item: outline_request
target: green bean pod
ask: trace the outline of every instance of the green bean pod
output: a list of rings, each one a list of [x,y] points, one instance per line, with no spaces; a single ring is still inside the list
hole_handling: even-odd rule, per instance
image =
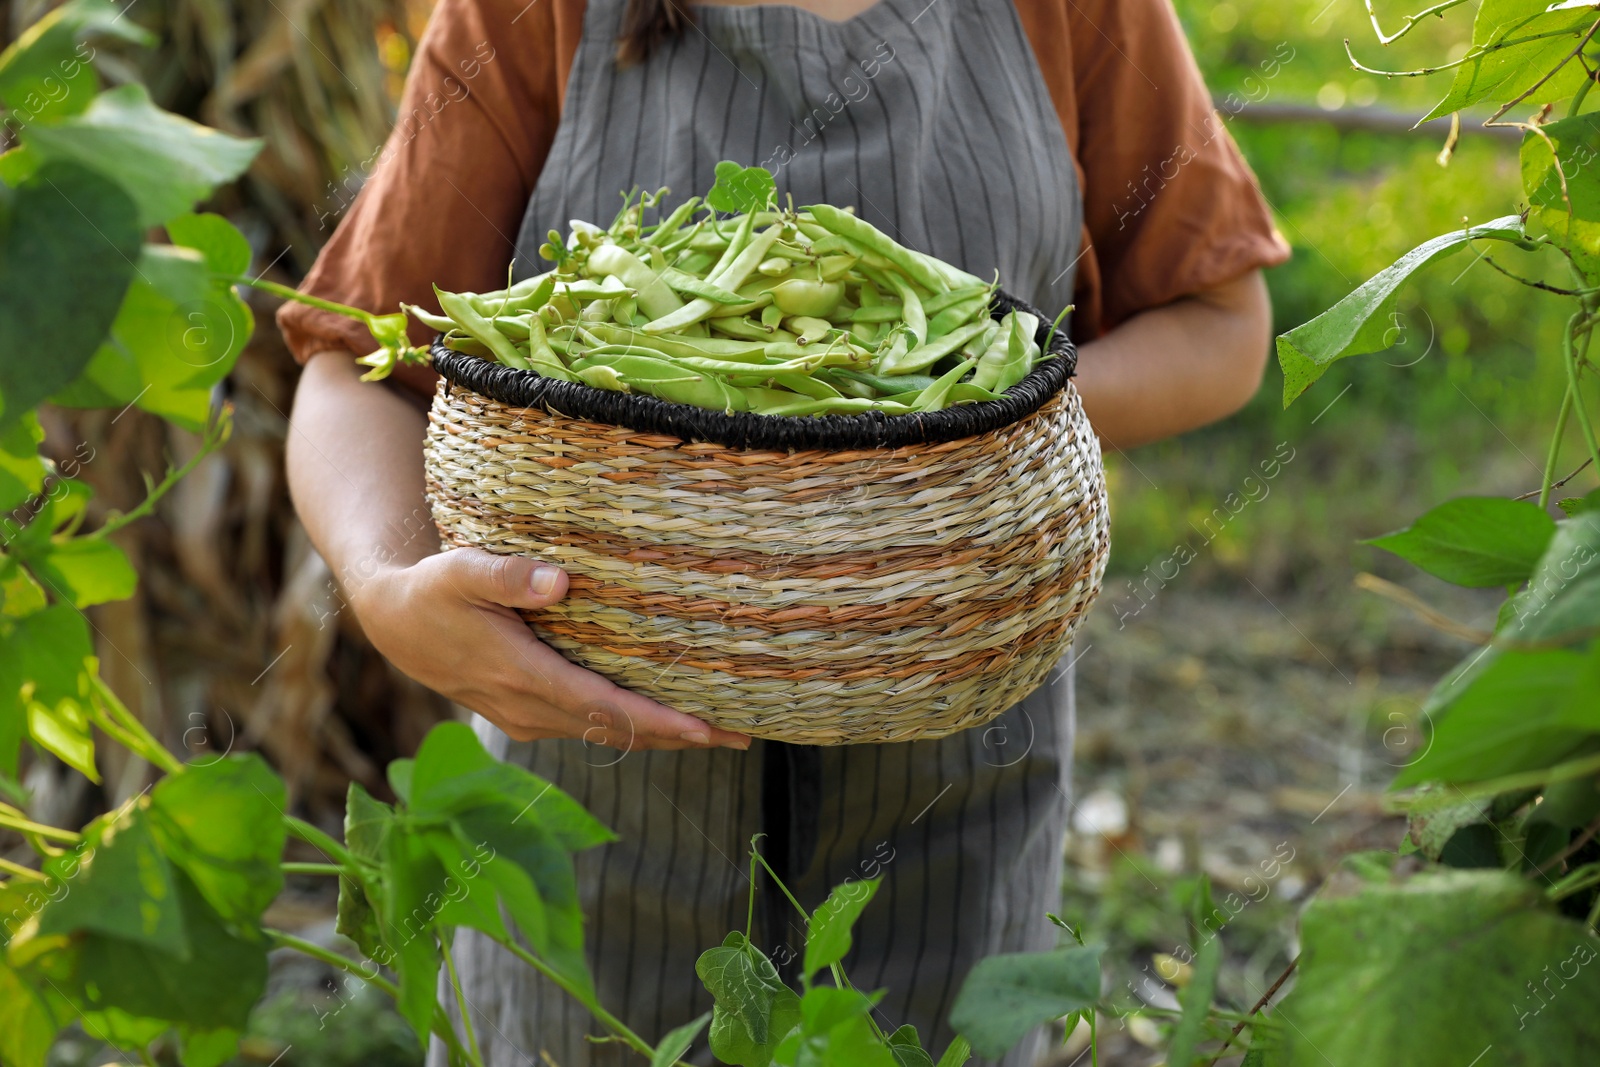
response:
[[[436,314],[418,306],[402,303],[401,309],[423,324],[441,333],[447,333],[458,326],[454,320],[445,315]]]
[[[970,382],[957,382],[951,389],[949,395],[949,401],[951,405],[977,402],[985,402],[1001,399],[1001,395],[986,389],[977,386]]]
[[[582,335],[586,343],[594,347],[607,346],[633,347],[644,350],[654,350],[670,356],[705,356],[715,358],[756,361],[765,358],[765,348],[771,337],[753,342],[727,339],[670,337],[647,334],[641,330],[611,323],[586,323]]]
[[[728,412],[744,409],[745,399],[721,378],[711,374],[690,372],[685,368],[669,361],[640,355],[617,355],[613,357],[597,360],[591,355],[573,365],[580,377],[608,377],[603,370],[595,375],[596,368],[608,368],[628,391],[646,393],[665,400]]]
[[[737,293],[729,291],[688,273],[668,267],[661,271],[660,275],[675,292],[686,293],[693,297],[702,298],[723,305],[734,305],[746,303],[746,299]]]
[[[1003,392],[1028,374],[1038,355],[1039,349],[1034,339],[1038,326],[1038,318],[1026,312],[1013,312],[1007,317],[1013,320],[1007,342],[1008,347],[1007,358],[1001,365],[998,377],[993,387],[996,392]]]
[[[936,379],[932,376],[912,374],[888,376],[855,369],[840,368],[830,373],[852,379],[870,386],[882,395],[887,396],[909,391],[919,393],[932,385]]]
[[[707,279],[712,285],[728,290],[737,290],[765,257],[778,235],[779,227],[775,224],[755,237],[723,267],[715,272]],[[713,301],[698,298],[688,304],[667,314],[655,318],[643,327],[647,332],[660,333],[675,331],[699,322],[711,314],[717,305]],[[729,252],[733,252],[737,245],[729,245]]]
[[[529,370],[529,364],[513,343],[496,329],[492,322],[481,314],[463,294],[450,293],[435,287],[435,292],[441,307],[466,333],[489,349],[497,360],[506,365],[519,369]]]
[[[939,377],[934,383],[924,391],[912,405],[913,410],[919,412],[930,412],[942,410],[948,405],[951,389],[976,365],[977,359],[969,358]]]
[[[970,384],[982,389],[996,391],[1001,369],[1009,354],[1009,328],[1002,328],[986,347],[980,357]]]
[[[884,400],[872,400],[850,397],[799,400],[786,405],[779,405],[759,412],[771,416],[803,416],[841,414],[858,414],[873,411],[879,411],[889,414],[908,414],[912,410],[909,406]]]
[[[865,303],[850,314],[850,320],[856,323],[871,324],[883,322],[894,322],[902,319],[901,305],[896,303],[867,305]]]
[[[587,267],[591,272],[615,275],[625,286],[636,291],[639,307],[648,315],[657,318],[679,311],[684,305],[667,283],[636,256],[617,245],[608,243],[595,248],[590,254]]]
[[[935,338],[948,334],[959,327],[976,319],[989,322],[989,298],[982,293],[975,297],[949,306],[929,318],[928,326],[929,338]]]
[[[879,362],[877,369],[880,374],[903,374],[925,370],[944,357],[957,351],[972,338],[987,330],[990,323],[986,320],[962,327],[944,336],[919,345],[892,363]]]
[[[864,219],[830,205],[814,205],[807,208],[819,224],[829,231],[856,243],[869,252],[875,252],[893,264],[909,277],[934,293],[943,292],[951,287],[943,273],[931,266],[927,259],[902,246]]]
[[[914,336],[919,346],[925,343],[928,339],[926,315],[920,298],[905,278],[898,274],[890,273],[885,279],[891,287],[895,289],[901,299],[903,320]]]
[[[797,315],[829,318],[843,297],[844,285],[836,281],[818,281],[790,276],[772,287],[773,303],[787,315]]]

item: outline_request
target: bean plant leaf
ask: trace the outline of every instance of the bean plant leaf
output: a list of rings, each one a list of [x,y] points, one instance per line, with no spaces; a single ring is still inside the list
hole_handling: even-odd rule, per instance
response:
[[[1589,928],[1552,911],[1532,881],[1500,870],[1429,870],[1407,877],[1395,866],[1386,878],[1338,873],[1303,913],[1300,926],[1301,953],[1296,984],[1274,1013],[1285,1025],[1274,1028],[1283,1048],[1270,1059],[1287,1067],[1367,1067],[1373,1064],[1470,1063],[1492,1046],[1494,1062],[1551,1065],[1586,1062],[1600,1038],[1600,1014],[1585,1009],[1600,997],[1600,968],[1592,965],[1598,951]]]
[[[716,165],[714,185],[706,196],[706,204],[714,210],[729,213],[746,213],[764,210],[776,195],[776,187],[772,174],[760,166],[745,167],[733,161],[724,160]]]
[[[208,904],[181,869],[172,873],[184,924],[183,936],[191,951],[184,957],[149,944],[112,936],[92,935],[83,940],[70,992],[83,1009],[114,1007],[136,1016],[207,1029],[222,1027],[244,1030],[250,1011],[265,991],[267,971],[266,944],[259,936],[227,925]]]
[[[841,961],[849,951],[852,943],[852,928],[878,889],[881,879],[866,881],[849,881],[834,888],[827,899],[813,913],[809,921],[804,961],[804,973],[808,979],[818,971]]]
[[[999,1058],[1035,1027],[1097,1003],[1101,993],[1100,950],[1094,947],[1075,946],[1046,952],[995,955],[978,962],[969,973],[951,1010],[950,1023],[981,1056]]]
[[[1552,122],[1525,136],[1520,151],[1523,188],[1531,209],[1592,283],[1600,279],[1600,179],[1596,175],[1596,161],[1600,154],[1600,116],[1589,114]],[[1600,16],[1600,11],[1590,10],[1584,22]]]
[[[281,861],[287,837],[282,815],[288,803],[284,783],[258,755],[246,754],[189,766],[183,773],[164,777],[150,793],[150,820],[163,854],[190,877],[198,891],[225,921],[249,925],[256,922],[282,889]]]
[[[910,1024],[904,1024],[888,1035],[889,1048],[897,1067],[934,1067],[934,1062],[931,1056],[922,1048],[916,1028]]]
[[[39,913],[35,937],[89,933],[106,934],[131,944],[144,944],[185,959],[191,952],[176,888],[176,875],[150,827],[147,805],[142,801],[124,810],[107,814],[84,829],[85,847],[81,860],[76,853],[54,858],[45,864],[45,872],[70,886],[70,891],[51,901]]]
[[[0,772],[16,775],[19,739],[28,734],[29,719],[42,723],[51,731],[47,736],[34,738],[93,780],[99,781],[92,757],[92,739],[86,728],[78,732],[67,729],[73,713],[66,709],[84,699],[93,650],[87,623],[82,613],[65,604],[57,604],[14,621],[0,616]]]
[[[1525,640],[1550,640],[1569,634],[1587,635],[1600,625],[1600,512],[1584,512],[1557,524],[1556,532],[1529,579],[1527,589],[1515,596],[1504,629],[1506,635]]]
[[[493,759],[468,725],[448,721],[433,728],[425,738],[408,772],[406,798],[408,809],[420,815],[448,814],[489,804],[512,803],[528,810],[521,818],[535,818],[566,850],[577,851],[616,839],[615,834],[588,813],[580,804],[549,782],[521,768]],[[397,772],[391,763],[391,785]]]
[[[45,1067],[50,1049],[64,1019],[60,1019],[45,996],[20,974],[0,960],[0,1062],[15,1067]]]
[[[214,274],[223,278],[245,275],[249,270],[252,258],[249,242],[235,226],[222,216],[209,213],[182,214],[167,221],[165,227],[172,244],[193,249],[200,252],[209,270]]]
[[[939,1060],[936,1067],[961,1067],[970,1059],[971,1051],[970,1044],[965,1037],[958,1035],[951,1043]]]
[[[1166,1055],[1166,1063],[1172,1067],[1190,1067],[1199,1044],[1204,1038],[1204,1025],[1214,997],[1222,959],[1221,939],[1213,935],[1204,940],[1196,952],[1191,979],[1179,993],[1181,1015],[1171,1034]]]
[[[352,782],[348,787],[344,834],[346,847],[357,857],[376,866],[381,863],[383,841],[394,819],[393,808],[375,799],[358,783]],[[337,907],[336,931],[351,940],[369,959],[381,955],[381,928],[366,885],[341,874]]]
[[[1556,531],[1556,524],[1544,510],[1531,502],[1495,497],[1469,497],[1450,500],[1428,511],[1405,529],[1363,542],[1401,556],[1430,574],[1457,585],[1472,587],[1491,587],[1525,583],[1543,555]]]
[[[8,514],[42,488],[48,468],[38,453],[38,447],[43,441],[44,433],[35,413],[29,412],[0,430],[0,514],[6,514],[0,521],[0,533],[8,539],[15,535],[14,522]]]
[[[707,1012],[688,1023],[674,1029],[664,1036],[653,1051],[649,1067],[672,1067],[689,1049],[711,1018],[711,1013]]]
[[[776,1063],[822,1067],[898,1067],[891,1049],[876,1035],[869,1016],[876,999],[855,990],[816,985],[807,990],[800,1003],[801,1023],[775,1049],[774,1059]]]
[[[1472,241],[1485,239],[1520,243],[1524,241],[1521,216],[1511,215],[1481,225],[1438,236],[1416,247],[1319,316],[1277,338],[1277,355],[1285,378],[1283,398],[1285,408],[1325,373],[1330,364],[1343,358],[1380,351],[1391,346],[1399,333],[1394,315],[1398,288],[1421,268],[1460,249]]]
[[[0,431],[17,422],[26,412],[79,376],[110,327],[132,279],[141,236],[134,204],[115,182],[76,162],[47,163],[15,190],[0,186],[0,406]]]
[[[53,124],[24,128],[22,142],[45,160],[67,160],[98,171],[120,184],[137,203],[140,226],[157,226],[191,210],[219,186],[240,176],[260,150],[262,141],[235,138],[158,108],[142,85],[133,82],[99,94],[82,114],[67,117]]]
[[[179,1031],[179,1060],[182,1067],[220,1067],[234,1058],[239,1049],[241,1032],[231,1028],[207,1029],[182,1026]]]
[[[35,122],[49,122],[87,109],[99,85],[91,62],[95,50],[80,46],[94,36],[109,36],[148,46],[156,44],[156,38],[131,20],[121,19],[122,11],[107,0],[70,0],[28,27],[0,56],[0,100],[11,113],[8,120],[19,128]]]
[[[1474,20],[1470,57],[1457,70],[1448,94],[1430,111],[1423,121],[1458,111],[1480,101],[1506,102],[1531,88],[1559,64],[1568,61],[1562,72],[1544,83],[1526,103],[1529,107],[1569,97],[1583,80],[1582,68],[1575,60],[1569,61],[1586,28],[1596,20],[1594,9],[1582,10],[1544,0],[1484,0]]]
[[[202,252],[187,247],[146,245],[138,257],[139,271],[113,324],[110,338],[96,351],[83,377],[51,400],[69,406],[116,406],[132,404],[197,432],[205,426],[211,408],[211,388],[227,374],[254,328],[248,307],[229,286],[216,281]]]
[[[1403,768],[1393,784],[1398,789],[1428,781],[1467,783],[1548,766],[1567,757],[1591,738],[1600,736],[1600,641],[1587,654],[1563,649],[1506,649],[1435,714],[1432,734],[1422,755]]]
[[[704,951],[696,962],[696,974],[715,1000],[709,1034],[710,1048],[719,1061],[739,1067],[765,1067],[773,1061],[773,1051],[782,1039],[800,1023],[800,998],[783,984],[769,959],[740,933],[730,933],[721,946]]]
[[[1581,497],[1560,499],[1557,506],[1569,517],[1578,515],[1587,512],[1600,511],[1600,489],[1595,489]]]
[[[442,958],[434,924],[441,905],[442,869],[420,834],[405,832],[398,822],[384,838],[384,940],[393,953],[389,962],[400,975],[400,992],[397,1008],[423,1042],[427,1041],[435,1006],[435,992]]]
[[[137,586],[137,574],[121,549],[109,540],[73,537],[54,540],[41,552],[26,556],[27,565],[56,597],[78,608],[125,599],[132,596]]]

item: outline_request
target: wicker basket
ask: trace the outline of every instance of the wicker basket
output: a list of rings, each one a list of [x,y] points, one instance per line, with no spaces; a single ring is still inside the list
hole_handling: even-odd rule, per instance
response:
[[[935,738],[987,722],[1046,680],[1098,592],[1108,552],[1108,512],[1100,451],[1071,382],[1076,352],[1058,335],[1053,353],[1001,400],[915,416],[864,415],[788,418],[725,414],[561,382],[435,348],[441,380],[432,408],[425,455],[432,513],[445,544],[536,556],[567,569],[571,589],[561,604],[526,616],[538,636],[570,659],[625,686],[720,727],[766,738],[822,745]],[[1026,305],[1001,293],[994,314]]]

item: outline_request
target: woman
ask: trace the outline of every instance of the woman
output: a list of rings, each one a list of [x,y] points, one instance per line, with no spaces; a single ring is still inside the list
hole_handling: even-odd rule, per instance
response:
[[[307,290],[378,311],[431,300],[430,284],[471,291],[503,286],[508,259],[522,277],[541,269],[533,249],[569,219],[609,220],[624,189],[670,186],[678,198],[706,190],[719,159],[765,164],[795,201],[847,204],[903,241],[988,277],[1050,312],[1075,302],[1072,332],[1082,348],[1077,382],[1093,424],[1109,447],[1126,447],[1199,426],[1237,410],[1258,388],[1270,317],[1259,269],[1286,257],[1248,170],[1217,122],[1168,0],[804,0],[758,7],[732,0],[680,8],[665,0],[442,0],[413,64],[397,129],[306,283]],[[847,970],[862,989],[888,988],[879,1022],[916,1024],[929,1048],[946,1045],[948,1008],[968,968],[984,955],[1052,946],[1067,812],[1072,721],[1071,664],[989,727],[939,741],[819,749],[760,742],[713,728],[571,665],[536,640],[511,609],[543,607],[563,597],[567,577],[554,567],[462,549],[440,555],[433,536],[407,535],[425,509],[420,447],[431,374],[410,368],[397,389],[361,385],[351,355],[370,344],[345,321],[292,306],[279,319],[304,368],[287,455],[296,506],[374,644],[404,672],[478,714],[478,731],[497,753],[556,781],[620,833],[620,842],[580,857],[579,876],[600,1000],[651,1040],[710,1006],[692,971],[696,955],[745,922],[744,852],[753,833],[807,908],[846,877],[885,879],[863,916]],[[628,1062],[631,1053],[583,1041],[591,1021],[514,960],[463,935],[456,949],[476,1029],[491,1064],[536,1063],[542,1051],[563,1067]],[[787,904],[766,885],[756,940],[784,968],[801,941]],[[1040,1044],[1036,1034],[1002,1061],[1029,1065]]]

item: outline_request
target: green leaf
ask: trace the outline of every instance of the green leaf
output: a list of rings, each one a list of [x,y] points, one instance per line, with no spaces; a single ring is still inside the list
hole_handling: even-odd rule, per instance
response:
[[[45,872],[71,887],[70,891],[47,903],[38,915],[37,938],[60,934],[98,933],[149,946],[183,957],[191,954],[173,871],[151,831],[147,810],[141,802],[126,810],[105,816],[86,827],[82,859],[72,853],[46,861]]]
[[[1460,249],[1472,240],[1489,239],[1519,243],[1524,241],[1520,216],[1511,215],[1477,226],[1436,237],[1416,247],[1316,318],[1278,337],[1277,354],[1285,378],[1283,400],[1285,408],[1326,372],[1333,361],[1389,348],[1396,331],[1394,312],[1398,288],[1421,268]]]
[[[1573,52],[1596,15],[1592,9],[1573,9],[1544,0],[1484,0],[1474,20],[1471,51],[1489,50],[1458,66],[1450,91],[1422,121],[1458,111],[1480,101],[1508,102],[1533,86]],[[1581,66],[1570,62],[1563,72],[1550,79],[1524,104],[1533,111],[1539,104],[1564,99],[1575,91],[1582,78]]]
[[[35,413],[29,412],[20,419],[0,428],[0,516],[10,512],[42,489],[45,477],[49,469],[38,453],[38,447],[43,441],[44,433]],[[0,517],[0,532],[8,538],[14,534],[9,518]]]
[[[169,220],[165,227],[173,244],[193,249],[201,253],[209,270],[222,278],[241,276],[248,273],[252,259],[252,252],[248,241],[238,229],[224,217],[209,213],[181,215]]]
[[[98,781],[98,773],[94,761],[94,747],[89,715],[81,702],[70,698],[61,698],[48,702],[31,699],[26,701],[28,733],[39,746],[54,754],[69,766],[93,780]]]
[[[233,1059],[239,1049],[241,1033],[232,1028],[206,1029],[185,1027],[180,1029],[179,1060],[182,1067],[219,1067]]]
[[[111,936],[91,935],[83,940],[70,994],[84,1009],[118,1008],[132,1015],[207,1030],[222,1028],[244,1030],[251,1009],[265,991],[267,972],[266,943],[253,935],[230,929],[205,901],[184,873],[174,870],[173,879],[183,918],[183,936],[191,951],[185,956],[144,943]]]
[[[898,1067],[891,1049],[877,1037],[869,1018],[875,999],[855,990],[818,986],[807,990],[800,1003],[801,1025],[780,1043],[774,1054],[775,1062],[813,1067]]]
[[[150,793],[151,825],[163,853],[189,876],[198,891],[225,921],[254,925],[282,889],[281,863],[287,835],[282,817],[288,800],[283,782],[258,755],[246,754],[189,766],[183,773],[164,777]]]
[[[346,847],[357,857],[376,866],[381,863],[384,840],[395,818],[393,808],[375,799],[358,783],[353,782],[348,787],[344,834]],[[380,955],[382,933],[371,895],[365,885],[341,874],[337,908],[337,932],[353,941],[369,959]]]
[[[1592,164],[1600,150],[1600,116],[1589,114],[1553,122],[1541,127],[1539,133],[1526,133],[1520,151],[1523,188],[1531,209],[1592,283],[1600,276],[1600,181]],[[1584,21],[1588,22],[1600,12],[1590,11]]]
[[[0,614],[14,618],[19,618],[34,614],[48,606],[48,600],[43,588],[14,556],[0,557]]]
[[[897,1067],[934,1067],[934,1060],[922,1047],[915,1027],[910,1024],[905,1024],[888,1035],[888,1044]]]
[[[971,1049],[970,1044],[965,1037],[958,1035],[947,1048],[945,1052],[941,1057],[936,1067],[961,1067],[970,1059]]]
[[[406,790],[395,789],[405,797],[409,809],[419,815],[444,815],[490,804],[508,803],[517,805],[520,820],[535,819],[569,852],[616,840],[615,834],[588,813],[580,804],[549,782],[521,768],[497,761],[487,752],[470,727],[462,723],[446,722],[434,727],[424,739],[414,762],[402,770],[390,765],[391,786],[397,773],[407,773]]]
[[[866,905],[875,894],[882,879],[873,879],[868,881],[849,881],[834,888],[827,899],[813,913],[809,922],[804,959],[804,972],[808,980],[818,971],[839,962],[849,952],[852,942],[851,931]]]
[[[1100,949],[1075,946],[1046,952],[995,955],[979,961],[969,973],[951,1010],[950,1023],[981,1056],[999,1058],[1035,1027],[1097,1003],[1100,996]]]
[[[1285,1025],[1275,1029],[1284,1048],[1272,1061],[1291,1067],[1369,1067],[1374,1064],[1468,1064],[1492,1047],[1482,1062],[1556,1066],[1588,1062],[1600,1038],[1600,1015],[1586,1008],[1600,999],[1600,975],[1593,936],[1584,924],[1563,918],[1545,906],[1538,885],[1504,871],[1431,870],[1410,877],[1364,878],[1340,871],[1302,914],[1298,982],[1274,1013]]]
[[[740,933],[729,933],[721,946],[704,951],[696,962],[696,974],[715,1000],[709,1035],[711,1050],[721,1062],[742,1067],[765,1067],[772,1062],[774,1048],[801,1022],[800,998],[783,984],[769,959]]]
[[[746,213],[764,210],[776,195],[776,185],[770,172],[758,166],[745,167],[733,161],[718,162],[715,169],[715,183],[704,200],[708,206],[717,211],[731,213]]]
[[[1198,1046],[1204,1038],[1204,1026],[1215,992],[1222,959],[1221,940],[1214,934],[1202,942],[1196,954],[1192,976],[1189,982],[1179,993],[1181,1016],[1171,1034],[1166,1055],[1166,1063],[1171,1067],[1190,1067],[1195,1058]]]
[[[470,853],[535,952],[574,983],[583,996],[593,997],[592,981],[583,949],[583,917],[578,898],[576,876],[571,856],[553,834],[531,817],[505,804],[494,804],[459,813],[452,819],[462,847]]]
[[[443,870],[421,836],[398,821],[383,839],[385,900],[382,914],[385,943],[394,951],[390,963],[399,974],[400,993],[397,1008],[423,1042],[427,1041],[435,1006],[435,992],[442,958],[434,924],[442,903],[438,891],[443,882]]]
[[[201,252],[186,247],[146,245],[139,256],[139,275],[134,281],[112,327],[112,336],[94,355],[82,380],[50,399],[66,406],[114,406],[136,403],[137,407],[197,431],[205,426],[211,406],[211,388],[229,372],[253,329],[253,317],[234,289],[214,279]]]
[[[1569,756],[1580,745],[1600,732],[1600,641],[1586,654],[1563,649],[1505,650],[1437,712],[1428,748],[1395,777],[1395,789],[1428,781],[1467,783],[1547,766]]]
[[[0,56],[0,102],[11,111],[10,120],[18,126],[55,120],[87,109],[99,85],[90,61],[95,53],[78,45],[91,36],[106,35],[148,46],[156,44],[156,38],[130,20],[122,20],[122,10],[106,0],[72,0],[44,16],[20,35]]]
[[[707,1012],[692,1021],[674,1029],[666,1035],[654,1049],[649,1067],[672,1067],[689,1049],[695,1039],[711,1019],[711,1013]]]
[[[85,617],[69,605],[57,604],[18,620],[0,619],[0,771],[15,776],[19,741],[24,736],[30,717],[37,717],[51,733],[35,739],[92,779],[99,781],[92,759],[92,740],[87,731],[63,734],[64,724],[82,715],[80,701],[85,699],[93,649]]]
[[[138,576],[121,549],[108,540],[93,538],[67,538],[50,542],[43,552],[27,554],[26,562],[55,596],[78,608],[124,599],[132,596],[137,586]]]
[[[261,148],[262,141],[238,139],[155,107],[144,87],[134,82],[100,94],[83,113],[52,124],[24,128],[22,142],[44,159],[70,161],[99,171],[122,186],[137,203],[140,226],[157,226],[191,210],[219,186],[242,175]]]
[[[0,1062],[12,1067],[45,1067],[49,1051],[64,1020],[59,1018],[46,998],[16,971],[0,960]]]
[[[1468,497],[1450,500],[1428,511],[1405,529],[1363,542],[1401,556],[1430,574],[1457,585],[1477,588],[1520,584],[1528,579],[1555,534],[1556,524],[1543,509],[1530,502],[1496,497]]]
[[[1587,512],[1600,511],[1600,489],[1595,489],[1579,498],[1565,498],[1558,501],[1558,506],[1568,516],[1575,516]]]
[[[1600,625],[1600,512],[1585,512],[1558,523],[1556,533],[1529,580],[1527,589],[1512,599],[1514,605],[1505,634],[1522,640],[1549,640],[1576,632],[1587,634]]]
[[[133,203],[115,182],[75,163],[47,163],[14,191],[0,187],[0,404],[0,431],[14,423],[39,402],[77,378],[105,336],[134,275],[140,232]]]

